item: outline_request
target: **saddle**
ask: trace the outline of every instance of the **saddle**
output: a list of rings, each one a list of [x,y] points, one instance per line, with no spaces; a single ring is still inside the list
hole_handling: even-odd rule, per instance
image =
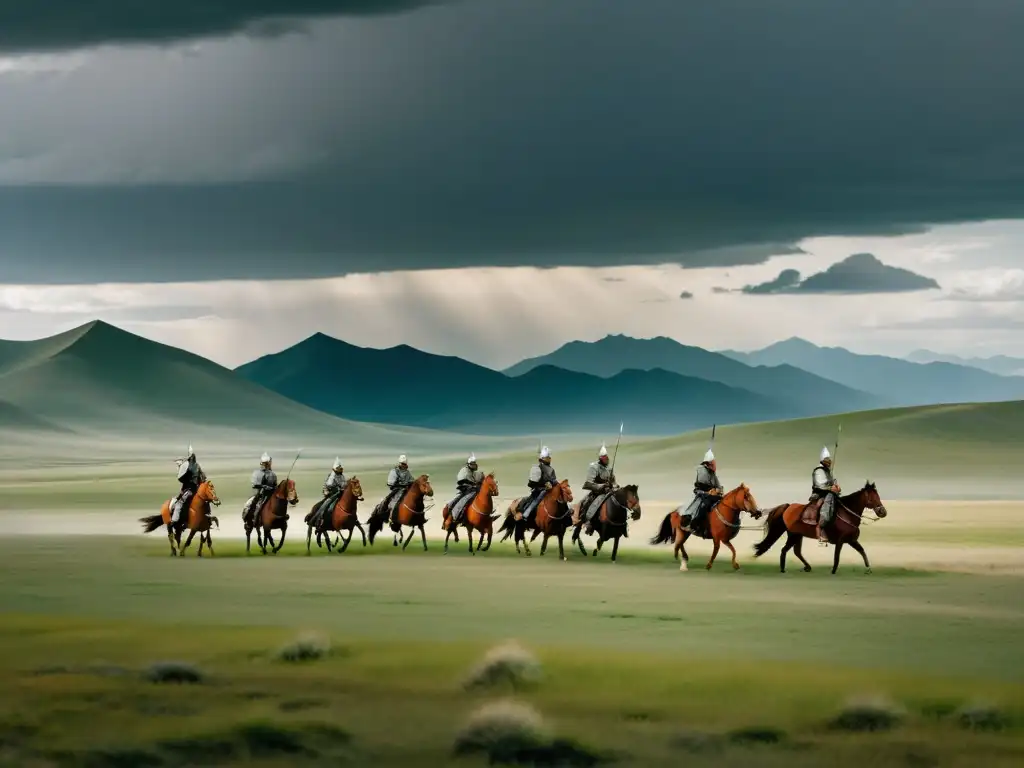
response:
[[[805,506],[801,516],[801,522],[808,525],[817,525],[820,510],[824,502],[824,497],[811,497],[808,504]]]
[[[613,494],[615,491],[606,491],[589,494],[583,501],[580,507],[580,518],[586,520],[592,509],[596,512]]]

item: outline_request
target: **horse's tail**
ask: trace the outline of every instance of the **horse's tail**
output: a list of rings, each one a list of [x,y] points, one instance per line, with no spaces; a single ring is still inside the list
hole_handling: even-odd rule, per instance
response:
[[[787,530],[784,514],[789,505],[783,504],[774,508],[768,512],[764,526],[764,539],[754,546],[754,557],[758,557],[766,553],[778,540]]]
[[[143,533],[149,533],[164,525],[162,512],[151,516],[140,518],[139,522],[143,524]]]
[[[650,544],[655,545],[667,543],[673,540],[674,536],[672,528],[672,511],[665,516],[662,522],[657,535],[650,539]]]
[[[515,532],[515,518],[513,513],[510,508],[505,514],[504,520],[498,532],[504,534],[501,539],[501,541],[505,541],[512,537]]]
[[[371,545],[373,545],[376,536],[383,528],[385,518],[382,514],[377,514],[377,510],[375,509],[368,522],[369,529],[368,532],[368,538]]]
[[[219,530],[219,518],[216,516],[211,515],[211,520],[216,526]]]

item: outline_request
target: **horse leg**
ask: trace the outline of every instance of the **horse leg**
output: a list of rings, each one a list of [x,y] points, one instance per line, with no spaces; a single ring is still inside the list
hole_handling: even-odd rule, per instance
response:
[[[716,537],[713,541],[713,551],[710,559],[707,565],[706,564],[706,569],[710,571],[718,554],[720,547],[720,542]]]
[[[611,557],[611,561],[614,563],[616,561],[618,545],[619,545],[620,537],[616,535],[613,539],[613,549]]]
[[[338,549],[338,553],[343,553],[346,551],[354,536],[354,528],[350,528],[348,531],[348,537],[344,541],[343,545]],[[342,535],[339,532],[339,541]]]
[[[307,556],[311,555],[311,545],[313,529],[313,525],[307,525]],[[320,541],[321,537],[318,531],[317,537],[318,549],[320,546]]]
[[[172,527],[169,523],[167,526],[167,535],[171,550],[171,556],[177,556],[178,552],[175,543],[174,535]]]
[[[791,531],[788,535],[787,540],[780,554],[780,572],[785,573],[786,560],[787,554],[790,549],[794,548],[796,537]]]
[[[525,521],[520,522],[521,529],[519,533],[519,537],[522,541],[525,552],[528,557],[532,557],[532,553],[529,547],[529,544],[526,539],[525,532]]]
[[[205,535],[206,535],[207,548],[208,548],[211,558],[215,555],[213,547],[212,540],[211,532],[208,530]]]
[[[420,532],[424,551],[428,551],[428,549],[424,526],[422,524],[418,527]],[[410,531],[410,539],[414,536],[414,531]]]
[[[835,549],[834,562],[832,572],[833,576],[837,571],[840,560],[840,554],[844,544],[842,541],[836,543]]]
[[[803,564],[803,572],[811,572],[812,569],[810,564],[805,559],[802,554],[802,547],[803,537],[798,534],[789,534],[794,538],[795,542],[793,546],[793,552],[796,556]]]
[[[533,530],[533,531],[530,538],[530,542],[532,542],[540,535],[541,531],[539,528],[537,528]]]
[[[585,548],[582,538],[580,535],[581,526],[577,526],[574,530],[572,540],[576,542],[582,555],[585,557],[589,554],[588,553]]]
[[[605,540],[603,530],[598,533],[598,538],[595,549],[593,551],[592,556],[596,557],[602,546]]]
[[[735,549],[731,542],[732,541],[727,540],[723,542],[728,549],[730,550],[732,558],[731,564],[734,571],[739,570],[740,566],[737,560],[737,554]]]
[[[202,557],[203,548],[205,543],[205,533],[201,532],[199,538],[199,544],[197,554],[198,557]]]
[[[541,547],[540,554],[542,556],[545,554],[548,541],[550,535],[545,532]]]
[[[679,532],[678,547],[680,554],[680,571],[684,572],[688,571],[688,563],[689,559],[685,547],[685,542],[688,537],[688,533],[681,530]]]
[[[283,523],[281,530],[281,538],[279,543],[273,548],[272,553],[277,554],[283,546],[286,537],[287,527],[287,523]]]
[[[403,552],[407,548],[409,544],[412,540],[416,529],[413,529],[407,539],[403,537],[402,550]]]
[[[193,538],[195,534],[195,530],[191,528],[189,534],[184,544],[181,548],[181,553],[183,556],[185,551],[188,547],[190,545]]]
[[[491,544],[493,536],[493,529],[488,527],[487,534],[487,539],[486,546],[482,548],[484,552],[489,551]],[[478,552],[481,548],[478,544]]]
[[[870,574],[872,571],[867,554],[859,541],[854,540],[849,542],[849,545],[857,552],[861,555],[866,567],[866,573]]]
[[[258,543],[260,543],[262,554],[267,555],[267,545],[272,547],[274,543],[271,534],[270,528],[264,525],[262,531],[257,527]]]
[[[470,554],[475,556],[475,552],[473,546],[473,542],[472,535],[473,529],[467,525],[466,531],[467,531],[468,546]],[[482,542],[482,532],[480,535],[480,539]]]
[[[367,537],[365,531],[361,525],[357,520],[355,523],[355,528],[359,530],[362,536],[363,546],[367,546]]]

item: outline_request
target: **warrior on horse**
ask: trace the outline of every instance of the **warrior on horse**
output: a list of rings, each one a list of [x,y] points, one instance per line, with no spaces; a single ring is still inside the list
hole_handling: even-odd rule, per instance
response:
[[[781,505],[769,511],[765,526],[765,537],[755,548],[755,558],[765,554],[784,533],[789,535],[780,556],[780,571],[785,572],[786,555],[791,549],[803,565],[806,573],[812,568],[802,555],[802,538],[814,538],[826,544],[835,544],[833,575],[837,572],[843,547],[847,543],[862,556],[867,572],[871,571],[868,556],[859,542],[860,528],[866,510],[870,510],[880,519],[888,516],[874,483],[867,481],[862,489],[846,496],[841,496],[841,489],[833,473],[833,460],[826,447],[821,451],[819,463],[812,472],[812,491],[807,504],[790,503]]]
[[[726,494],[717,474],[717,462],[713,450],[709,449],[698,467],[694,485],[694,497],[685,510],[675,509],[664,518],[657,535],[651,539],[651,544],[655,545],[672,541],[674,545],[673,556],[680,559],[680,571],[688,571],[688,557],[684,543],[691,535],[713,540],[713,552],[705,568],[711,569],[722,545],[726,546],[732,554],[731,566],[735,570],[739,569],[735,548],[731,542],[741,529],[740,520],[742,513],[746,512],[757,520],[762,514],[752,493],[743,483]]]
[[[620,488],[616,482],[613,467],[609,468],[609,457],[606,447],[602,444],[596,461],[590,463],[583,488],[590,493],[575,507],[572,522],[574,527],[573,538],[583,554],[587,554],[580,536],[581,532],[591,535],[598,531],[598,542],[592,554],[596,557],[606,539],[613,539],[612,562],[616,561],[620,537],[628,536],[628,523],[630,516],[634,520],[639,519],[641,512],[636,484]]]
[[[471,454],[466,463],[459,471],[456,478],[457,496],[443,509],[442,529],[447,531],[444,553],[448,553],[448,538],[454,534],[456,543],[459,543],[457,528],[461,525],[467,529],[470,553],[489,549],[493,534],[492,522],[497,516],[493,514],[493,498],[498,495],[498,487],[493,473],[484,476],[477,463],[475,455]],[[480,533],[476,549],[473,548],[472,534],[475,529]],[[485,533],[487,538],[487,546],[483,546]]]
[[[425,508],[425,498],[433,496],[434,492],[427,474],[414,478],[409,470],[406,455],[400,455],[398,464],[390,471],[387,483],[389,492],[373,511],[369,521],[369,542],[373,544],[376,534],[383,529],[386,522],[394,533],[393,546],[398,546],[404,539],[403,550],[407,547],[415,531],[405,540],[401,533],[402,526],[420,530],[424,550],[428,550],[424,527],[426,523]]]
[[[504,533],[503,541],[514,535],[517,552],[521,541],[528,556],[532,555],[525,537],[526,528],[534,530],[534,535],[543,534],[544,538],[541,549],[543,556],[549,538],[553,536],[558,539],[560,559],[566,560],[564,552],[564,535],[572,523],[572,514],[569,505],[573,499],[568,480],[558,481],[557,476],[551,465],[551,454],[547,446],[542,446],[538,456],[538,463],[531,468],[527,484],[531,491],[529,496],[512,500],[500,530]]]
[[[210,531],[213,524],[220,525],[217,517],[211,514],[211,505],[219,506],[220,502],[213,483],[207,479],[195,460],[195,454],[189,445],[189,456],[180,463],[178,475],[182,488],[178,495],[163,502],[160,513],[140,519],[145,533],[152,532],[162,525],[166,526],[172,556],[183,555],[196,533],[200,534],[198,556],[202,557],[202,549],[205,542],[212,557],[214,553]],[[184,545],[180,541],[182,531],[186,526],[190,531]],[[182,516],[182,509],[187,503],[187,513]]]
[[[251,475],[251,485],[255,493],[247,501],[242,510],[242,518],[246,536],[246,552],[250,552],[252,531],[256,528],[259,545],[263,554],[267,554],[267,545],[271,545],[273,554],[279,552],[285,541],[289,516],[287,510],[288,506],[297,504],[299,500],[294,480],[287,478],[279,482],[276,474],[272,469],[272,457],[265,452],[260,459],[260,467]],[[270,534],[273,529],[281,529],[281,540],[276,546]]]
[[[336,532],[340,533],[333,546],[341,539],[340,531],[348,531],[348,535],[339,551],[344,552],[350,544],[355,528],[361,532],[364,547],[367,542],[366,534],[357,517],[357,503],[364,500],[360,480],[356,476],[349,480],[345,476],[340,458],[336,458],[331,471],[325,481],[322,489],[324,498],[315,504],[304,520],[308,526],[307,535],[307,554],[310,550],[312,533],[316,532],[317,546],[322,547],[321,540],[325,541],[329,552],[333,549],[329,533]]]

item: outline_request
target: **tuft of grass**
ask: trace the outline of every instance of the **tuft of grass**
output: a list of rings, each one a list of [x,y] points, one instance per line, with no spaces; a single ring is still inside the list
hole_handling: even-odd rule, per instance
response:
[[[162,684],[198,684],[203,682],[205,676],[197,667],[187,662],[171,661],[163,661],[152,664],[146,672],[146,678],[153,683]]]
[[[493,760],[493,756],[538,747],[550,742],[550,734],[540,713],[527,705],[508,700],[500,700],[483,705],[467,719],[456,735],[454,749],[455,755],[485,754]]]
[[[833,729],[851,732],[875,732],[891,730],[899,725],[904,719],[904,714],[901,709],[887,699],[879,697],[851,699],[842,710],[832,721],[830,725]]]
[[[755,726],[734,730],[728,734],[728,738],[733,744],[748,745],[776,745],[784,743],[787,739],[786,733],[780,729],[763,726]]]
[[[993,705],[979,702],[975,702],[959,709],[956,714],[957,721],[962,727],[970,730],[991,732],[1004,730],[1010,726],[1010,718],[998,708]]]
[[[542,675],[542,666],[534,655],[515,642],[509,642],[491,649],[469,672],[463,683],[463,687],[468,690],[473,690],[508,686],[514,690],[519,690],[530,686],[539,681]]]
[[[317,635],[303,635],[280,649],[277,654],[279,660],[291,663],[309,662],[319,660],[327,656],[330,652],[330,644],[327,638]]]

